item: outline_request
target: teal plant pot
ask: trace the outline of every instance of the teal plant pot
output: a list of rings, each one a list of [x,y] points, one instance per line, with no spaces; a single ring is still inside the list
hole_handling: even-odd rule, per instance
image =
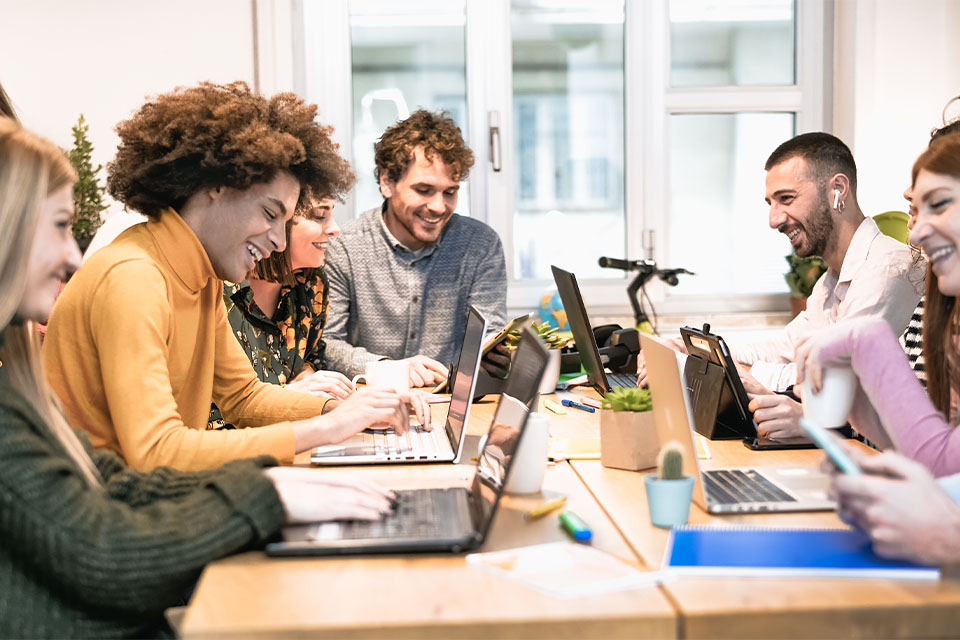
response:
[[[688,520],[694,482],[694,478],[689,476],[676,480],[660,480],[657,473],[651,473],[644,476],[644,481],[652,524],[658,527],[667,528],[672,526],[685,524]]]

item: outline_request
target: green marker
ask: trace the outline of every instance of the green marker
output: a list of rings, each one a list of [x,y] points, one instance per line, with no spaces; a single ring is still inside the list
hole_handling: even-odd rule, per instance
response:
[[[559,517],[560,521],[564,529],[578,542],[588,542],[592,537],[592,532],[588,526],[583,522],[581,518],[571,511],[563,511]]]

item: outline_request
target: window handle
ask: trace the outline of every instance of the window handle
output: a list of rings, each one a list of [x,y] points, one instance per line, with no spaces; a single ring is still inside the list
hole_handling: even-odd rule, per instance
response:
[[[501,146],[500,125],[500,116],[499,111],[491,110],[488,114],[489,140],[489,154],[493,172],[500,172],[502,168]]]

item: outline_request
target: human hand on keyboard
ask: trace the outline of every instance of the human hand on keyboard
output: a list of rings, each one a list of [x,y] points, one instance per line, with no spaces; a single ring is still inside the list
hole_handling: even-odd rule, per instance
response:
[[[395,502],[394,493],[373,483],[340,474],[335,474],[315,469],[288,467],[273,467],[264,470],[264,474],[272,481],[284,507],[288,524],[300,524],[331,520],[375,520],[390,512]]]
[[[364,387],[360,388],[333,410],[323,415],[322,419],[326,421],[327,427],[324,442],[309,443],[313,446],[340,442],[366,428],[379,429],[393,428],[398,435],[402,435],[409,430],[409,414],[408,405],[403,396],[391,389]],[[428,404],[426,412],[430,413]]]

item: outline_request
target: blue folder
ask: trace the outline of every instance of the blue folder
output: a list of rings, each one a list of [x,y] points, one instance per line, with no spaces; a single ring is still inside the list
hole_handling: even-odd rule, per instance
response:
[[[685,575],[840,577],[903,579],[939,579],[939,569],[902,561],[881,558],[874,553],[869,537],[861,531],[849,529],[784,529],[737,527],[680,526],[672,528],[662,568],[669,573]]]

